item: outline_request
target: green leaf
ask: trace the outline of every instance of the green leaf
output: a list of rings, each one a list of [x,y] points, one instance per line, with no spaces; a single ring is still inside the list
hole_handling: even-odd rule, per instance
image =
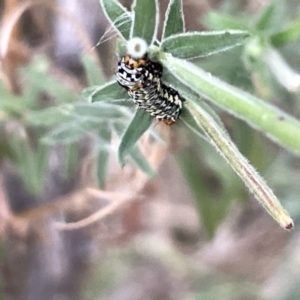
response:
[[[185,30],[184,18],[182,6],[182,0],[170,0],[168,7],[165,14],[165,22],[164,20],[162,39],[163,40],[172,35],[183,33]]]
[[[185,108],[185,106],[184,106],[181,113],[180,118],[187,127],[198,135],[205,140],[207,140],[207,139],[202,129],[195,121],[193,116],[190,111]]]
[[[93,56],[90,54],[86,54],[86,53],[81,57],[81,61],[84,67],[88,83],[89,86],[97,85],[105,83],[105,79],[103,74],[99,65],[99,61]]]
[[[196,92],[201,96],[209,100],[239,118],[244,120],[253,127],[260,130],[270,138],[281,145],[286,147],[290,150],[299,155],[300,153],[300,122],[291,116],[281,110],[250,94],[226,83],[197,67],[189,62],[174,58],[170,55],[166,55],[162,53],[159,60],[180,80]]]
[[[235,17],[217,12],[212,11],[208,13],[207,14],[204,19],[204,23],[205,23],[207,27],[213,30],[221,30],[230,29],[243,30],[247,30],[246,26],[240,20]]]
[[[134,19],[131,33],[130,37],[138,37],[144,39],[150,46],[156,38],[157,27],[158,19],[158,5],[157,0],[145,0],[141,1],[139,0],[135,0],[133,4],[132,9],[134,13]]]
[[[96,130],[101,124],[101,120],[95,118],[93,119],[84,119],[71,121],[60,126],[50,131],[42,140],[43,143],[50,144],[62,143],[67,144],[79,140],[83,135]]]
[[[262,13],[256,23],[254,27],[255,29],[259,31],[263,31],[267,30],[271,27],[272,27],[274,16],[276,8],[276,4],[275,1],[271,1],[270,3]]]
[[[96,177],[98,185],[100,189],[105,189],[106,184],[107,170],[108,166],[109,152],[105,151],[106,150],[102,150],[98,152],[96,159]]]
[[[123,114],[130,116],[127,109],[107,103],[101,103],[101,105],[83,103],[75,105],[72,114],[75,118],[68,122],[67,122],[52,130],[43,138],[43,142],[48,144],[63,143],[69,143],[77,141],[81,137],[85,134],[95,131],[98,128],[107,120],[119,120],[125,115]]]
[[[41,163],[40,159],[41,154],[37,153],[32,148],[29,143],[27,139],[27,133],[24,133],[25,136],[17,136],[16,134],[12,134],[9,140],[9,144],[13,154],[18,171],[20,174],[28,191],[35,195],[41,192],[43,185],[44,176],[39,176],[41,175],[41,171],[40,167],[37,163]],[[47,161],[46,157],[42,157],[45,159],[44,163],[48,162]]]
[[[109,126],[104,126],[99,131],[98,135],[101,141],[101,148],[97,151],[96,158],[96,165],[95,169],[96,173],[96,177],[98,184],[98,186],[102,189],[104,189],[106,184],[107,171],[109,155],[109,151],[108,147],[103,146],[104,143],[108,145],[110,144],[111,134],[111,130],[107,127]]]
[[[150,115],[150,114],[141,109],[138,109],[130,124],[129,125],[126,130],[122,137],[119,147],[118,154],[119,161],[121,165],[123,165],[125,157],[143,134],[151,125],[153,119]]]
[[[46,58],[42,57],[38,57],[29,65],[21,69],[21,73],[28,82],[31,90],[36,89],[40,91],[45,91],[49,94],[53,96],[57,102],[61,103],[72,102],[76,99],[76,96],[71,89],[67,88],[64,83],[55,77],[49,75],[48,68],[48,62]]]
[[[88,99],[89,102],[106,101],[110,100],[125,99],[129,99],[129,97],[125,89],[120,87],[118,83],[115,80],[104,85],[100,86],[89,87],[83,90],[82,93],[83,97]]]
[[[26,107],[26,105],[22,99],[8,92],[8,91],[3,85],[1,81],[0,83],[0,93],[1,97],[0,102],[0,110],[1,110],[3,114],[4,112],[10,114],[14,115],[24,111]]]
[[[194,117],[196,122],[202,127],[207,137],[209,138],[210,142],[220,154],[228,163],[245,184],[247,188],[251,191],[259,202],[274,219],[285,229],[291,229],[293,226],[293,222],[289,215],[283,208],[271,189],[267,185],[261,177],[243,156],[232,141],[227,133],[215,123],[212,117],[204,110],[200,106],[190,102],[185,106],[190,110]]]
[[[78,103],[74,105],[68,104],[58,106],[54,107],[50,107],[39,111],[33,111],[26,113],[25,118],[26,123],[35,126],[51,126],[72,121],[86,119],[86,118],[93,122],[100,122],[106,119],[118,119],[123,117],[127,115],[129,118],[130,114],[128,109],[124,106],[116,105],[111,102],[99,102],[94,104],[88,103]]]
[[[136,166],[138,168],[142,171],[150,178],[154,178],[156,175],[155,171],[153,169],[149,164],[147,160],[140,150],[137,146],[134,146],[129,152],[130,157],[133,162]]]
[[[106,102],[100,102],[96,103],[80,103],[75,105],[74,107],[74,111],[73,113],[77,115],[81,118],[87,118],[91,120],[100,121],[106,119],[117,119],[121,118],[125,115],[130,115],[130,114],[127,108],[121,106]]]
[[[270,40],[273,46],[278,47],[282,46],[286,44],[299,38],[300,34],[300,21],[295,21],[289,25],[284,29],[278,32],[277,32],[270,36]]]
[[[46,108],[38,111],[30,111],[25,114],[25,122],[28,124],[35,126],[52,126],[61,123],[69,121],[73,118],[71,116],[73,108],[73,105],[69,104],[64,104],[66,105],[62,105],[53,107]]]
[[[127,52],[126,42],[125,44],[124,41],[118,37],[117,36],[116,43],[116,53],[118,56],[119,57],[125,56]]]
[[[134,146],[129,152],[128,154],[133,162],[137,167],[138,168],[144,172],[148,177],[152,178],[156,175],[155,172],[149,164],[147,160],[138,147],[139,146]],[[114,127],[118,136],[121,136],[123,133],[124,129],[124,125],[121,123],[114,123]]]
[[[250,35],[247,32],[238,30],[227,30],[225,31],[203,32],[190,32],[171,36],[163,41],[161,46],[164,52],[169,52],[174,56],[179,58],[188,59],[199,57],[207,56],[219,52],[224,51],[239,45],[244,42],[244,40]]]
[[[119,33],[125,40],[128,40],[130,36],[130,32],[132,21],[131,17],[129,13],[118,1],[112,0],[100,0],[100,4],[102,8],[105,15],[112,25]]]

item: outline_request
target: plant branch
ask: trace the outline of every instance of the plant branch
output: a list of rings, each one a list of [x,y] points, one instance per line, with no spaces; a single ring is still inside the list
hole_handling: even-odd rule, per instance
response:
[[[191,102],[188,102],[185,107],[189,109],[195,120],[205,133],[209,139],[211,143],[229,164],[249,189],[255,196],[255,197],[263,206],[272,217],[285,229],[291,229],[293,226],[293,222],[289,215],[283,208],[278,200],[272,191],[265,182],[238,150],[231,140],[227,133],[223,130],[205,110]]]

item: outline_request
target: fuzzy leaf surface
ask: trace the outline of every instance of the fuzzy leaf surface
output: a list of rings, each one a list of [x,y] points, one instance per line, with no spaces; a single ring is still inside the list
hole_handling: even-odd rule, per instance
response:
[[[130,32],[131,28],[132,20],[130,13],[117,1],[113,0],[100,0],[100,4],[102,8],[104,13],[110,22],[111,24],[119,33],[125,40],[128,40],[130,36]]]
[[[249,38],[249,33],[245,31],[237,30],[228,30],[224,31],[200,32],[191,32],[174,35],[166,39],[162,43],[162,48],[164,52],[171,53],[173,56],[184,59],[189,59],[206,56],[219,52],[224,51],[239,45],[243,43],[248,36]]]
[[[150,114],[141,109],[138,109],[132,120],[122,137],[121,142],[119,147],[119,151],[118,155],[120,164],[123,165],[126,154],[128,154],[133,147],[146,130],[150,127],[153,120],[153,119],[150,115]]]
[[[132,7],[134,14],[133,27],[132,25],[131,37],[138,37],[144,39],[148,45],[152,44],[156,37],[157,26],[158,18],[158,5],[157,0],[145,0],[141,1],[139,0],[135,0]]]
[[[165,39],[170,36],[173,35],[183,33],[185,30],[184,18],[182,6],[182,0],[171,0],[169,3],[168,7],[165,14],[165,18],[163,32],[162,36],[164,40]]]

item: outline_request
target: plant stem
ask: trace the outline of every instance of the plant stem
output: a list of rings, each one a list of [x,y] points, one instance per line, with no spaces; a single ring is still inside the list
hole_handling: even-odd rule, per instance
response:
[[[191,102],[187,102],[185,106],[189,109],[195,120],[205,133],[209,139],[211,143],[216,149],[226,160],[233,169],[243,181],[259,202],[276,221],[285,229],[291,229],[293,226],[293,221],[281,205],[271,189],[270,189],[262,178],[254,169],[231,141],[228,135],[214,120],[205,110]]]
[[[200,95],[211,101],[237,117],[244,120],[253,127],[260,130],[274,141],[299,155],[300,153],[300,122],[288,114],[250,94],[232,86],[208,73],[189,62],[172,57],[172,55],[160,52],[158,56],[161,62],[181,81]]]

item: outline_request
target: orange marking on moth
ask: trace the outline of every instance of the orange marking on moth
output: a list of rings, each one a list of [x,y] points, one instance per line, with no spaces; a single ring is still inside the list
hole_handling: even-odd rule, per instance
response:
[[[140,67],[146,65],[146,60],[144,58],[138,59],[137,60],[128,55],[125,55],[124,58],[124,62],[125,64],[130,66],[131,69],[135,69]]]
[[[175,123],[173,120],[169,119],[164,119],[166,120],[162,120],[165,124],[169,125],[169,126]]]

